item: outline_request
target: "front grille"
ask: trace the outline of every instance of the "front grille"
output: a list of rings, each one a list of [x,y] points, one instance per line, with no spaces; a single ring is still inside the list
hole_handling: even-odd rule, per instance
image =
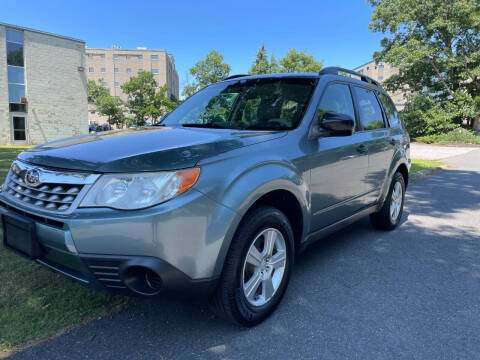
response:
[[[63,171],[35,166],[16,160],[13,163],[8,173],[3,190],[3,194],[14,202],[19,203],[34,210],[38,209],[59,214],[68,214],[73,211],[80,201],[82,196],[100,175],[94,174],[70,171],[67,170]]]
[[[51,211],[63,212],[69,210],[72,204],[82,189],[84,185],[72,184],[46,183],[41,184],[38,188],[30,186],[26,183],[22,177],[12,173],[8,180],[6,192],[23,202],[33,206]]]
[[[121,279],[119,274],[120,266],[125,260],[121,259],[101,259],[85,257],[81,257],[87,265],[98,281],[108,288],[115,289],[126,289],[126,287],[123,283]]]

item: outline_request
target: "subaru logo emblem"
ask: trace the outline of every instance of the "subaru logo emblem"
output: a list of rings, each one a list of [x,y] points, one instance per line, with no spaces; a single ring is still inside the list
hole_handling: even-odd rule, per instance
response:
[[[26,184],[35,187],[41,184],[40,181],[40,174],[39,170],[35,169],[29,169],[25,174],[24,180]]]

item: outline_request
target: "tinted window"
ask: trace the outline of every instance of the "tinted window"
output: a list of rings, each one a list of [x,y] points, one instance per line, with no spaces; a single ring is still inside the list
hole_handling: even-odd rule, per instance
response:
[[[367,89],[358,87],[353,87],[356,97],[357,104],[360,120],[363,130],[371,130],[383,128],[385,127],[384,123],[381,109],[375,95],[374,90]]]
[[[392,100],[386,95],[382,93],[380,93],[380,99],[383,103],[387,118],[391,127],[397,126],[400,125],[399,116],[397,111],[394,105]]]
[[[355,119],[354,109],[350,91],[348,86],[344,84],[332,84],[327,87],[322,97],[321,101],[317,110],[317,117],[320,121],[326,112],[334,112],[348,115]]]

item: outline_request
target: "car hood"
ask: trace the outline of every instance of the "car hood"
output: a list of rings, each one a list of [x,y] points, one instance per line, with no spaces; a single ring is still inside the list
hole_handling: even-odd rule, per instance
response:
[[[284,136],[287,132],[261,131],[244,131],[221,129],[210,129],[171,127],[160,127],[158,128],[145,128],[111,131],[98,134],[83,135],[50,142],[27,150],[19,155],[19,159],[32,164],[65,169],[100,172],[160,171],[186,168],[194,166],[199,160],[242,147]]]

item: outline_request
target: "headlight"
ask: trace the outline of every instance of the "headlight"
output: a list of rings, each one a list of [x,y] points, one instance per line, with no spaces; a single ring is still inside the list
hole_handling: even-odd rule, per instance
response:
[[[103,175],[97,180],[81,203],[80,207],[106,207],[129,210],[149,207],[166,201],[185,191],[195,183],[199,175],[200,168],[192,168],[190,169],[166,172],[127,174],[107,174]]]

